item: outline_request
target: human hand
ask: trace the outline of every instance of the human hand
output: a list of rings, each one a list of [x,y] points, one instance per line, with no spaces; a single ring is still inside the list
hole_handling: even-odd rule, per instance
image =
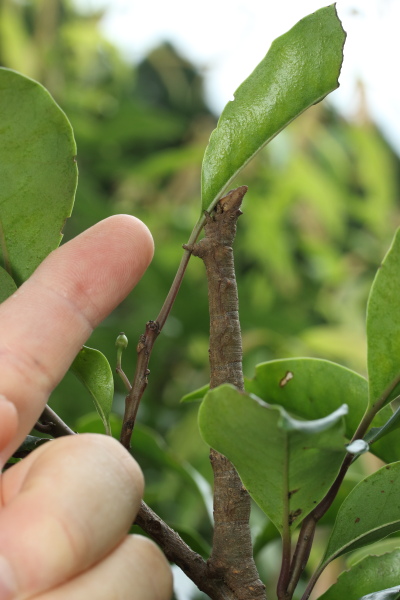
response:
[[[125,600],[167,600],[171,594],[171,573],[166,560],[157,547],[145,537],[126,535],[138,511],[143,488],[143,478],[139,467],[126,450],[116,441],[106,436],[84,434],[60,438],[42,446],[0,476],[0,600]],[[139,280],[151,260],[153,249],[151,237],[146,227],[132,216],[115,216],[101,222],[51,254],[15,294],[0,305],[0,467],[5,463],[32,428],[43,410],[50,393],[62,378],[82,345],[96,326],[120,303]]]

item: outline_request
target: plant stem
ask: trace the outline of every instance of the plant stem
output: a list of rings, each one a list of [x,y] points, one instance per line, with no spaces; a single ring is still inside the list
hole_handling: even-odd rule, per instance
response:
[[[150,372],[148,368],[151,354],[154,344],[164,325],[170,312],[178,292],[191,255],[191,248],[196,241],[204,225],[206,217],[202,216],[196,224],[187,243],[184,247],[185,251],[170,289],[158,316],[155,321],[147,321],[145,331],[140,337],[137,347],[137,360],[135,373],[131,388],[125,400],[125,410],[120,440],[124,447],[130,450],[131,439],[137,414],[141,399],[148,383],[148,376]]]
[[[242,366],[242,350],[238,306],[238,299],[233,257],[232,245],[236,231],[236,222],[241,213],[240,206],[247,189],[246,185],[230,192],[220,200],[211,214],[207,215],[204,238],[188,250],[203,260],[207,272],[210,318],[210,389],[225,383],[231,383],[240,390],[244,389]],[[265,587],[260,580],[253,558],[252,544],[249,525],[250,498],[231,462],[218,452],[211,450],[210,458],[214,474],[214,530],[212,554],[208,562],[209,577],[223,580],[235,594],[235,598],[243,600],[261,600],[265,598]]]
[[[70,435],[75,433],[47,404],[34,428],[38,431],[43,433],[47,433],[55,437],[59,437],[67,435]]]
[[[177,533],[173,530],[142,501],[140,509],[135,522],[159,544],[169,561],[179,566],[183,571],[198,587],[202,591],[207,594],[214,600],[237,600],[236,596],[226,583],[220,578],[216,579],[210,577],[207,563],[201,556],[193,551],[180,537]]]
[[[279,600],[284,599],[286,595],[286,591],[290,573],[291,549],[291,540],[289,520],[289,487],[288,483],[289,479],[289,462],[287,459],[284,464],[284,476],[285,484],[283,494],[282,502],[284,509],[284,519],[282,535],[282,556],[281,569],[277,585],[277,595]],[[286,448],[285,453],[287,457],[289,453],[289,448],[288,435],[285,440]]]

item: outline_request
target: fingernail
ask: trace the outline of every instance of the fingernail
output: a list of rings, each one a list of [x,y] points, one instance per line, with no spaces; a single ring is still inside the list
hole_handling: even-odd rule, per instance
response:
[[[0,600],[13,600],[16,596],[16,583],[15,579],[14,574],[8,562],[4,557],[0,555]]]

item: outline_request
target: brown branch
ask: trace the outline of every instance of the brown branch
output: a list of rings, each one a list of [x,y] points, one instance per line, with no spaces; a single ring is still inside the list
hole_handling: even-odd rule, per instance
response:
[[[196,224],[191,234],[187,245],[184,245],[185,252],[182,258],[173,282],[158,316],[155,321],[149,321],[146,325],[145,333],[140,336],[137,348],[137,355],[138,355],[133,383],[125,401],[125,410],[120,440],[126,449],[130,450],[130,444],[134,426],[140,402],[148,382],[148,376],[150,372],[148,367],[153,346],[165,323],[170,312],[178,292],[188,263],[191,255],[189,248],[194,244],[203,227],[206,218],[203,215]]]
[[[135,522],[139,526],[154,539],[162,549],[169,561],[179,566],[182,570],[198,587],[202,591],[207,594],[214,600],[237,600],[234,594],[221,578],[214,578],[210,577],[208,566],[202,557],[191,549],[181,538],[177,533],[173,530],[156,514],[142,501],[140,509]]]
[[[238,298],[234,266],[232,246],[236,231],[237,220],[241,213],[240,208],[242,200],[247,190],[245,185],[230,192],[220,200],[213,212],[207,216],[205,228],[205,237],[191,248],[193,255],[199,256],[204,262],[207,271],[210,318],[210,387],[213,388],[224,383],[231,383],[241,390],[244,389],[242,366],[242,349],[238,307]],[[239,600],[265,599],[265,587],[259,578],[253,558],[252,544],[249,525],[250,507],[250,498],[241,481],[233,465],[222,455],[212,449],[210,457],[214,475],[214,532],[212,553],[208,563],[208,571],[211,578],[223,579]]]
[[[37,422],[33,428],[42,433],[46,433],[51,435],[54,437],[59,437],[76,433],[58,416],[56,412],[47,405],[46,406]]]

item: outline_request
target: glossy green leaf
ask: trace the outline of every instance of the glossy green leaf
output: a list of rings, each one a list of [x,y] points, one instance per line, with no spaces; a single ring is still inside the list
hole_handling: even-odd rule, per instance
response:
[[[295,420],[282,407],[265,404],[262,400],[240,392],[231,386],[225,385],[209,391],[199,409],[199,425],[202,437],[209,445],[229,458],[236,468],[247,490],[263,511],[268,515],[280,532],[288,527],[294,530],[323,497],[336,477],[345,453],[342,418],[347,409],[346,405],[324,418],[313,421]]]
[[[271,404],[278,404],[282,406],[288,411],[304,419],[311,419],[320,418],[335,410],[344,403],[348,404],[349,411],[345,418],[346,428],[345,433],[347,438],[351,438],[363,415],[367,404],[368,385],[366,379],[350,370],[335,363],[325,360],[310,358],[295,358],[266,362],[256,366],[255,378],[245,381],[246,391],[254,394]]]
[[[13,279],[6,270],[0,267],[0,303],[2,302],[10,296],[16,291],[17,287]]]
[[[81,350],[71,365],[70,369],[75,375],[84,385],[92,396],[96,409],[102,420],[107,434],[111,436],[110,417],[114,393],[114,383],[112,370],[106,357],[98,350],[83,346]]]
[[[342,573],[338,578],[337,582],[322,595],[318,600],[360,600],[364,595],[379,592],[385,588],[396,585],[400,580],[400,549],[396,549],[395,551],[378,556],[369,556],[360,561],[349,570]],[[372,600],[388,600],[392,600],[392,596],[384,597],[377,596],[369,599]]]
[[[76,147],[71,126],[65,115],[52,98],[46,89],[38,83],[11,70],[0,68],[0,182],[0,263],[19,285],[26,280],[44,258],[59,245],[65,220],[70,216],[73,205],[77,180]]]
[[[343,56],[343,47],[346,35],[337,16],[335,4],[321,9],[298,22],[292,29],[273,42],[266,56],[234,94],[235,99],[227,104],[211,137],[204,157],[202,171],[202,209],[210,211],[240,170],[253,156],[295,118],[310,106],[318,102],[337,87]]]
[[[336,557],[384,538],[390,534],[400,530],[400,461],[385,466],[359,483],[349,494],[339,509],[336,521],[329,540],[325,555],[318,570],[322,571],[325,566]]]
[[[400,230],[398,230],[392,244],[377,273],[370,292],[367,311],[368,370],[369,380],[369,403],[371,407],[385,405],[398,394],[400,378]]]
[[[348,439],[352,437],[367,408],[368,398],[368,383],[363,377],[351,370],[329,361],[311,358],[293,358],[266,362],[256,366],[256,373],[254,379],[246,379],[245,384],[246,391],[254,394],[271,404],[279,404],[292,414],[305,419],[319,418],[337,409],[345,402],[349,409],[348,414],[344,417],[345,423],[345,434]],[[400,437],[387,443],[382,439],[371,447],[370,451],[389,463],[400,459]],[[392,416],[391,408],[387,406],[377,414],[373,422],[374,427],[378,428],[383,426]]]

